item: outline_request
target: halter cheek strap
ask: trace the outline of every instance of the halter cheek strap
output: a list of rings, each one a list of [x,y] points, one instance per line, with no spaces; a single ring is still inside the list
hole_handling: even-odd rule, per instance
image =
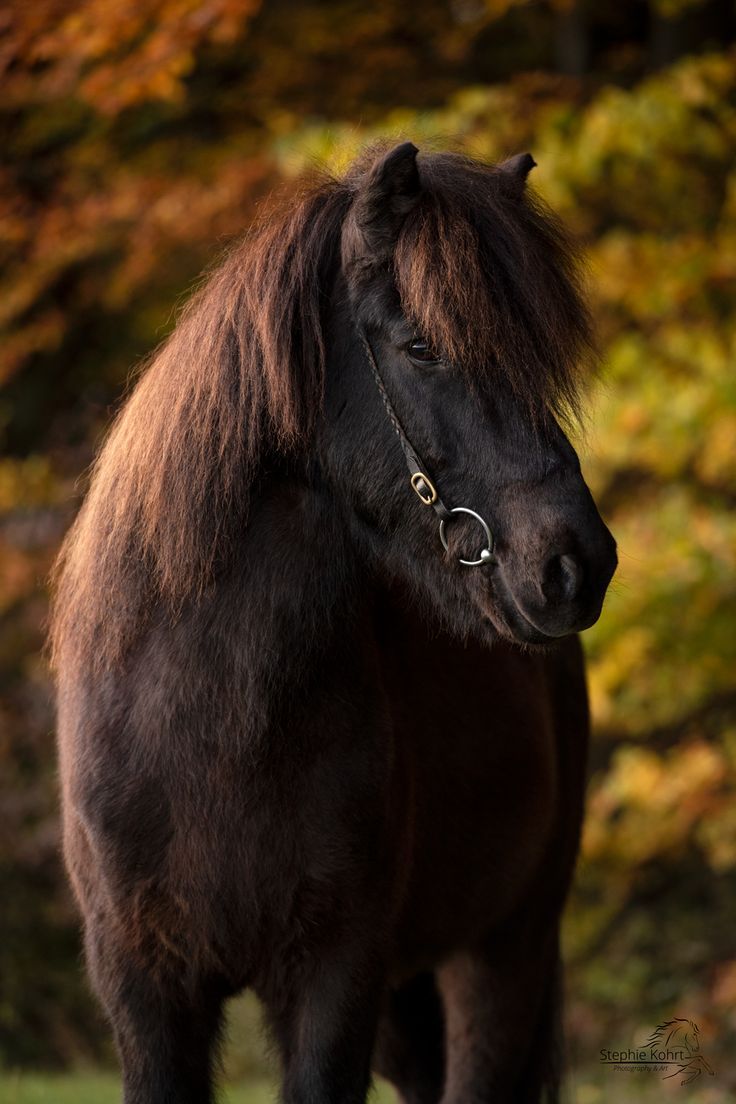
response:
[[[439,535],[443,547],[447,552],[446,526],[458,514],[468,515],[478,522],[484,531],[485,542],[476,559],[470,560],[460,558],[459,562],[466,566],[482,566],[494,562],[493,552],[494,544],[492,533],[484,519],[474,511],[465,507],[448,508],[440,496],[435,484],[427,473],[426,467],[409,440],[390,399],[378,367],[373,349],[365,331],[361,329],[360,335],[372,373],[389,419],[398,437],[405,459],[410,477],[410,485],[424,505],[431,506],[440,520]]]

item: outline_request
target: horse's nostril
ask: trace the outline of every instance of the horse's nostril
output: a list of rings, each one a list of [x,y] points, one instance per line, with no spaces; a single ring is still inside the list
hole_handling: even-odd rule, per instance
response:
[[[569,554],[555,555],[549,558],[545,566],[542,584],[542,592],[548,602],[572,601],[577,595],[581,587],[583,574],[581,562],[573,555]]]
[[[570,554],[566,554],[560,557],[560,566],[563,576],[565,593],[568,599],[572,599],[576,596],[580,589],[583,574],[581,562]]]

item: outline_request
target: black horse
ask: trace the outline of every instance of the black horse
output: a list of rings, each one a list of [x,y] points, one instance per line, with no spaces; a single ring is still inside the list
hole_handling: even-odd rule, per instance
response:
[[[368,151],[343,180],[324,182],[255,229],[200,291],[141,379],[113,429],[59,563],[53,630],[67,863],[85,921],[88,970],[115,1032],[128,1104],[208,1102],[223,1002],[247,986],[259,994],[281,1057],[287,1104],[363,1104],[374,1068],[417,1104],[523,1103],[555,1098],[559,922],[577,851],[582,809],[588,719],[579,631],[595,622],[616,563],[615,543],[600,518],[561,425],[574,404],[590,334],[569,243],[554,218],[524,191],[530,155],[495,166],[403,145]]]

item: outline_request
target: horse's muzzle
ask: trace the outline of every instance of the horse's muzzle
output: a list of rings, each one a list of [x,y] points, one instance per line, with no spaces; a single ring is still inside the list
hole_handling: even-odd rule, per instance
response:
[[[594,544],[585,549],[578,547],[571,540],[549,551],[536,574],[518,577],[513,559],[499,562],[494,581],[494,591],[511,634],[516,638],[529,642],[562,637],[587,629],[598,620],[606,593],[617,566],[616,542],[608,529],[601,522],[601,531]]]

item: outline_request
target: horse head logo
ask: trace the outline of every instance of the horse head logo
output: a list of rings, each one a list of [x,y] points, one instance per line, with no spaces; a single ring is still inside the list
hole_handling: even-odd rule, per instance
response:
[[[665,1079],[682,1075],[681,1085],[689,1084],[703,1073],[714,1076],[714,1070],[702,1054],[700,1048],[699,1027],[694,1021],[683,1018],[675,1018],[657,1026],[647,1040],[646,1045],[653,1057],[676,1067],[672,1072],[665,1074]]]

